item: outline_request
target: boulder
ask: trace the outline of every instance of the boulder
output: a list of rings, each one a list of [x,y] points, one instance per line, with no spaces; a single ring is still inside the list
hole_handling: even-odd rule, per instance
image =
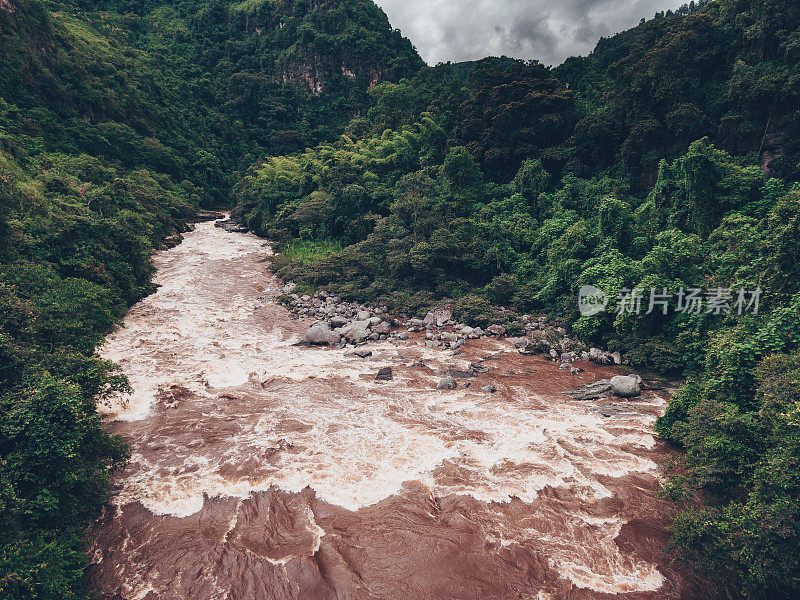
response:
[[[348,322],[347,319],[341,316],[333,316],[330,320],[330,324],[332,328],[337,328],[345,326]]]
[[[368,321],[371,317],[370,313],[367,311],[359,311],[356,315],[356,320],[359,321]]]
[[[506,330],[502,325],[497,324],[493,324],[486,329],[490,334],[495,335],[501,336],[505,334]]]
[[[494,384],[489,384],[485,386],[480,387],[482,388],[480,389],[489,393],[494,393],[498,390]]]
[[[442,378],[437,385],[437,389],[442,390],[450,390],[455,389],[457,385],[455,379],[449,375]]]
[[[408,334],[404,332],[401,332],[396,335],[397,339],[402,340],[408,340],[409,338]]]
[[[320,323],[312,326],[306,333],[304,337],[303,342],[310,345],[336,345],[340,340],[340,336],[338,333],[331,331],[327,324]]]
[[[380,381],[387,381],[393,379],[393,374],[391,366],[380,368],[375,377],[375,380]]]
[[[641,392],[641,387],[640,382],[637,377],[625,376],[613,376],[610,381],[611,390],[615,395],[626,398],[639,396]]]
[[[388,333],[391,329],[391,325],[386,322],[380,322],[372,327],[373,332],[380,334],[384,334]]]
[[[467,370],[461,370],[454,368],[449,368],[447,371],[447,375],[455,379],[462,379],[475,377],[475,373],[473,369]]]
[[[445,332],[441,334],[441,338],[443,341],[454,342],[458,341],[459,338],[456,334],[448,332]]]
[[[610,380],[604,379],[593,383],[582,386],[574,390],[564,393],[568,396],[576,400],[593,400],[608,396],[611,390],[611,385]]]
[[[589,360],[596,363],[601,364],[609,364],[614,361],[609,353],[597,348],[590,348],[589,353]]]
[[[518,349],[523,349],[527,348],[530,343],[529,338],[522,336],[524,337],[513,337],[507,338],[507,341],[514,345]]]
[[[368,337],[369,333],[365,324],[365,321],[356,321],[350,323],[341,329],[341,333],[346,339],[352,343],[359,343],[363,341]]]
[[[427,326],[436,326],[441,327],[452,319],[452,310],[447,306],[441,306],[443,307],[438,307],[433,310],[428,312],[423,322]]]

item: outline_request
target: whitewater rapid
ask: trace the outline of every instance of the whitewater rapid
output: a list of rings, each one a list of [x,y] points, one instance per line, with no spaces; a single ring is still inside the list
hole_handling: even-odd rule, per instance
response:
[[[134,392],[101,407],[111,430],[124,436],[132,448],[131,462],[115,479],[112,498],[95,527],[91,579],[102,592],[124,599],[401,598],[603,598],[609,594],[635,598],[678,598],[685,583],[664,558],[664,508],[654,497],[660,451],[652,428],[666,401],[653,394],[630,404],[630,410],[607,418],[592,410],[593,404],[571,400],[560,393],[610,374],[609,370],[585,364],[587,372],[575,377],[539,357],[520,356],[505,340],[471,341],[461,354],[425,346],[420,339],[374,343],[366,360],[341,350],[295,346],[309,324],[295,320],[275,301],[283,286],[267,269],[268,244],[253,235],[227,232],[210,222],[198,224],[178,247],[156,254],[158,291],[133,307],[121,328],[109,335],[100,354],[122,366]],[[491,368],[468,389],[436,390],[435,385],[445,368],[464,369],[478,359]],[[392,365],[394,380],[374,382],[377,369]],[[495,395],[479,390],[489,381],[499,388]]]

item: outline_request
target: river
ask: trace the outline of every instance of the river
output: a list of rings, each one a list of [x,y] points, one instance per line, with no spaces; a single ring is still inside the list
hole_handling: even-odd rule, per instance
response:
[[[584,374],[572,375],[541,357],[519,355],[504,339],[471,340],[460,353],[427,347],[418,339],[373,343],[371,357],[361,359],[344,350],[295,346],[310,323],[294,319],[275,301],[283,286],[267,269],[268,244],[253,235],[227,232],[208,222],[199,224],[179,246],[155,255],[157,292],[132,307],[122,326],[108,336],[100,354],[122,366],[135,392],[102,407],[109,429],[125,437],[132,449],[131,462],[114,478],[112,496],[93,528],[91,583],[109,596],[126,600],[371,599],[467,599],[680,598],[696,586],[663,555],[668,507],[654,497],[663,447],[652,431],[666,400],[652,393],[630,403],[630,411],[603,418],[589,403],[571,400],[560,393],[614,373],[611,368],[586,364]],[[470,388],[435,390],[444,368],[463,368],[477,359],[490,367]],[[394,380],[374,381],[376,371],[392,365]],[[497,385],[497,394],[479,390],[488,383]]]

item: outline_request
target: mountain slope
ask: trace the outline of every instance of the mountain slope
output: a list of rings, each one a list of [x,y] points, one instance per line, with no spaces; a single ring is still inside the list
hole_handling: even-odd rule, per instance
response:
[[[151,251],[163,243],[175,244],[198,208],[225,205],[238,174],[260,151],[293,149],[337,137],[349,118],[368,101],[367,89],[382,79],[397,78],[422,64],[410,44],[390,28],[384,15],[371,3],[252,2],[52,3],[35,0],[1,0],[0,5],[0,598],[88,598],[82,582],[85,526],[103,502],[111,470],[123,464],[128,453],[122,441],[105,433],[95,407],[127,383],[114,366],[98,359],[93,349],[132,303],[151,291]]]

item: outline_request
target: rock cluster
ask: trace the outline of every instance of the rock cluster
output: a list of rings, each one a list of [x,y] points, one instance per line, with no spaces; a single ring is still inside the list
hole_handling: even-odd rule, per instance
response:
[[[427,347],[457,350],[468,340],[492,336],[501,338],[510,332],[506,326],[494,324],[486,328],[474,327],[454,320],[450,306],[441,306],[429,311],[425,318],[398,319],[390,315],[386,307],[347,302],[321,290],[312,295],[294,293],[294,284],[286,284],[283,300],[297,316],[318,320],[306,333],[303,343],[310,345],[328,345],[343,347],[349,344],[357,345],[364,342],[390,339],[407,340],[410,333],[423,333]],[[588,346],[568,336],[566,330],[555,322],[531,315],[522,315],[514,324],[515,335],[506,338],[521,354],[546,354],[562,368],[576,374],[583,370],[573,365],[576,360],[590,361],[600,364],[622,364],[623,360],[618,352],[609,352]]]
[[[239,224],[231,219],[226,219],[222,220],[217,220],[215,223],[215,227],[223,229],[228,232],[248,232],[248,229]]]
[[[641,393],[642,378],[634,373],[626,376],[615,376],[610,379],[604,379],[585,385],[566,393],[567,396],[577,400],[595,400],[612,396],[617,396],[623,398],[629,398],[639,396]]]
[[[313,296],[293,294],[291,284],[286,286],[284,300],[298,316],[318,319],[306,333],[302,343],[308,345],[327,345],[343,347],[348,344],[357,345],[367,341],[385,340],[391,337],[398,337],[398,333],[392,330],[400,323],[389,316],[385,307],[373,307],[354,303],[344,302],[339,298],[320,291]]]

